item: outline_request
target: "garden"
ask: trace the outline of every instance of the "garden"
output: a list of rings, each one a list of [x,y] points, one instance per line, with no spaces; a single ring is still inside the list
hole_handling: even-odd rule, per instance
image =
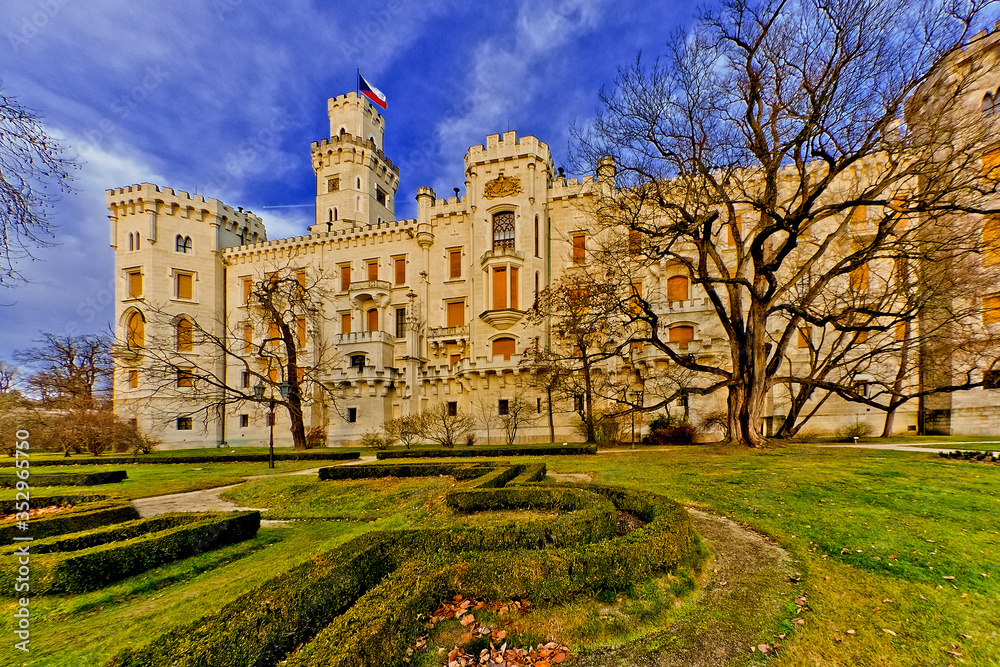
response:
[[[101,484],[32,486],[32,508],[48,497],[67,509],[31,517],[31,651],[14,651],[17,600],[6,596],[1,614],[9,665],[199,665],[472,664],[591,665],[674,664],[1000,664],[997,570],[1000,546],[998,466],[987,459],[942,457],[932,445],[925,453],[828,448],[802,443],[777,443],[764,452],[707,445],[565,454],[527,451],[487,457],[389,458],[346,465],[336,460],[281,460],[269,471],[266,461],[189,461],[199,453],[167,453],[177,464],[118,463],[44,466],[36,473],[84,480],[96,472],[126,471]],[[228,513],[190,512],[138,519],[128,500],[225,486],[221,497],[249,510]],[[10,589],[12,541],[4,538],[0,577]],[[5,514],[17,490],[0,489]]]

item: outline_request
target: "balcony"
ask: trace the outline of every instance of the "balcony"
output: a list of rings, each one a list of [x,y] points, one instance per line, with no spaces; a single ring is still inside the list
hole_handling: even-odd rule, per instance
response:
[[[526,311],[507,308],[508,309],[498,309],[485,311],[478,316],[488,324],[498,330],[504,330],[508,329],[518,322],[524,315]]]
[[[125,361],[135,361],[141,357],[141,348],[131,347],[127,345],[119,344],[112,344],[109,354],[114,358]]]
[[[390,333],[383,331],[360,331],[343,334],[337,334],[336,341],[338,345],[349,345],[365,343],[381,343],[394,344],[396,339]]]
[[[392,286],[389,281],[377,280],[367,280],[363,281],[354,281],[349,284],[349,298],[354,299],[362,298],[368,296],[382,306],[387,302]]]
[[[517,251],[512,248],[497,247],[485,252],[481,258],[481,265],[484,266],[496,260],[506,260],[504,261],[515,260],[518,264],[523,263],[525,256],[525,252]]]
[[[460,339],[467,339],[469,335],[469,325],[460,325],[462,326],[442,327],[432,327],[428,328],[427,336],[429,341],[441,342],[443,343],[456,342]]]

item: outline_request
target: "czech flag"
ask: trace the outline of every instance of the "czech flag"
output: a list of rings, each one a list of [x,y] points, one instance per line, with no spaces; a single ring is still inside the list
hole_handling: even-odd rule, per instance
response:
[[[374,103],[383,109],[387,109],[387,104],[385,95],[379,90],[373,86],[372,86],[358,73],[358,85],[360,92],[370,99]]]

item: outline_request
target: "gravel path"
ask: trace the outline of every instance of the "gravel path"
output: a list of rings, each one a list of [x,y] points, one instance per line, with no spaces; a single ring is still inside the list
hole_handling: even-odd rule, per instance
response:
[[[928,454],[936,454],[939,448],[942,450],[953,450],[966,451],[961,448],[961,444],[997,444],[1000,449],[1000,442],[996,443],[968,442],[970,443],[954,442],[943,442],[941,443],[921,443],[923,446],[912,445],[903,443],[895,444],[846,444],[824,445],[817,445],[817,447],[832,448],[855,448],[875,450],[882,450],[912,452],[916,452]]]

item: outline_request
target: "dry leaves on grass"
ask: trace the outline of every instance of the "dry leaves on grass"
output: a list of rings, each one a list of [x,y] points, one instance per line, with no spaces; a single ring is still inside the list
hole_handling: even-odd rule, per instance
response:
[[[52,514],[68,510],[73,508],[73,505],[52,505],[40,508],[33,508],[28,511],[29,517],[33,517]],[[14,513],[6,515],[0,515],[0,522],[7,521],[12,521],[16,519],[18,515],[24,513]]]
[[[465,598],[459,594],[451,599],[442,603],[425,626],[430,629],[442,621],[457,619],[466,631],[460,636],[463,644],[479,637],[489,637],[489,647],[481,650],[478,655],[468,653],[464,648],[456,646],[447,655],[447,667],[495,666],[512,667],[549,667],[563,662],[570,654],[569,648],[552,641],[532,648],[509,647],[505,641],[507,630],[480,624],[474,616],[477,610],[487,610],[500,617],[528,614],[531,604],[529,600],[522,599],[505,602],[486,602]],[[407,649],[407,661],[414,652],[426,647],[427,636],[418,638],[414,646]],[[503,624],[510,624],[509,619]]]

